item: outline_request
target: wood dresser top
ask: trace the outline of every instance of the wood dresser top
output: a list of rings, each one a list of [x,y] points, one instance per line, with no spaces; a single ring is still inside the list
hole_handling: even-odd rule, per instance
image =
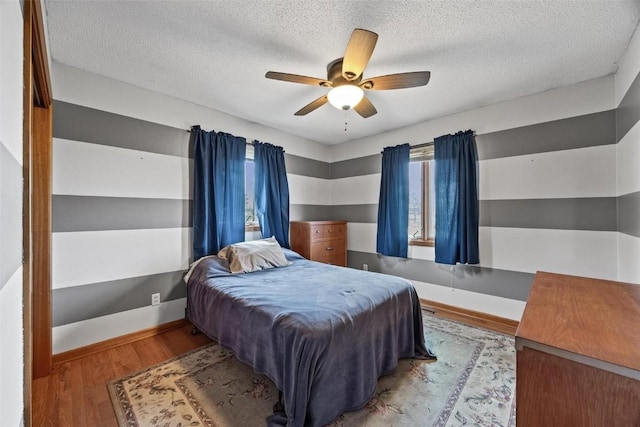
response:
[[[640,285],[542,272],[538,272],[535,277],[522,319],[516,333],[516,340],[523,339],[574,353],[586,357],[640,371]]]
[[[313,221],[315,220],[311,220],[307,221],[290,221],[290,224],[300,224],[321,225],[325,225],[342,224],[346,223],[346,220],[321,220]]]

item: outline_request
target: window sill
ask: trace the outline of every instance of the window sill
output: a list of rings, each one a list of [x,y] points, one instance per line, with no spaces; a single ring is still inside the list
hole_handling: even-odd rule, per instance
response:
[[[422,239],[409,239],[408,245],[413,246],[423,246],[434,247],[435,245],[435,240],[433,239],[424,240]]]
[[[260,231],[260,227],[259,224],[246,224],[245,227],[245,232],[251,232]]]

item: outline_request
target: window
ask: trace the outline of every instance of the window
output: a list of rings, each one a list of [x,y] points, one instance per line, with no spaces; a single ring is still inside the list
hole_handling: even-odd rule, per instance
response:
[[[409,175],[409,221],[408,236],[410,245],[414,245],[433,246],[435,237],[435,202],[433,145],[424,147],[412,149],[410,154]]]
[[[255,172],[254,153],[252,145],[248,145],[246,150],[245,171],[245,231],[259,231],[259,225],[255,208],[255,188],[254,184],[255,176]]]

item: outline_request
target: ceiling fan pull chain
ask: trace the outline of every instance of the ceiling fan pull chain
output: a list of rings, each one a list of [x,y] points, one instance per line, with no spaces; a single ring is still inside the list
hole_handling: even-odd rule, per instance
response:
[[[344,130],[345,132],[347,131],[347,127],[348,123],[347,122],[347,114],[348,110],[344,110],[345,122],[345,126]]]

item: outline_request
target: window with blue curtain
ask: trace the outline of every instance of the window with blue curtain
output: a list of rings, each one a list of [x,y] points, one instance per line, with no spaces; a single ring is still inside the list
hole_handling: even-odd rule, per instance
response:
[[[246,139],[221,132],[206,132],[198,126],[193,126],[191,131],[194,151],[193,216],[193,252],[194,260],[216,253],[225,246],[244,240],[245,232],[245,179],[244,174],[246,146]]]
[[[271,144],[254,141],[255,187],[255,207],[262,235],[265,238],[273,236],[282,247],[289,248],[289,192],[283,148]]]
[[[477,152],[473,131],[469,130],[464,132],[459,132],[454,135],[445,135],[434,139],[436,206],[435,262],[453,265],[457,263],[468,264],[479,264],[478,226],[479,222],[478,194],[477,181]]]
[[[376,252],[384,255],[407,258],[408,248],[409,169],[410,151],[409,143],[396,146],[384,148],[382,155],[382,170],[378,211]]]

